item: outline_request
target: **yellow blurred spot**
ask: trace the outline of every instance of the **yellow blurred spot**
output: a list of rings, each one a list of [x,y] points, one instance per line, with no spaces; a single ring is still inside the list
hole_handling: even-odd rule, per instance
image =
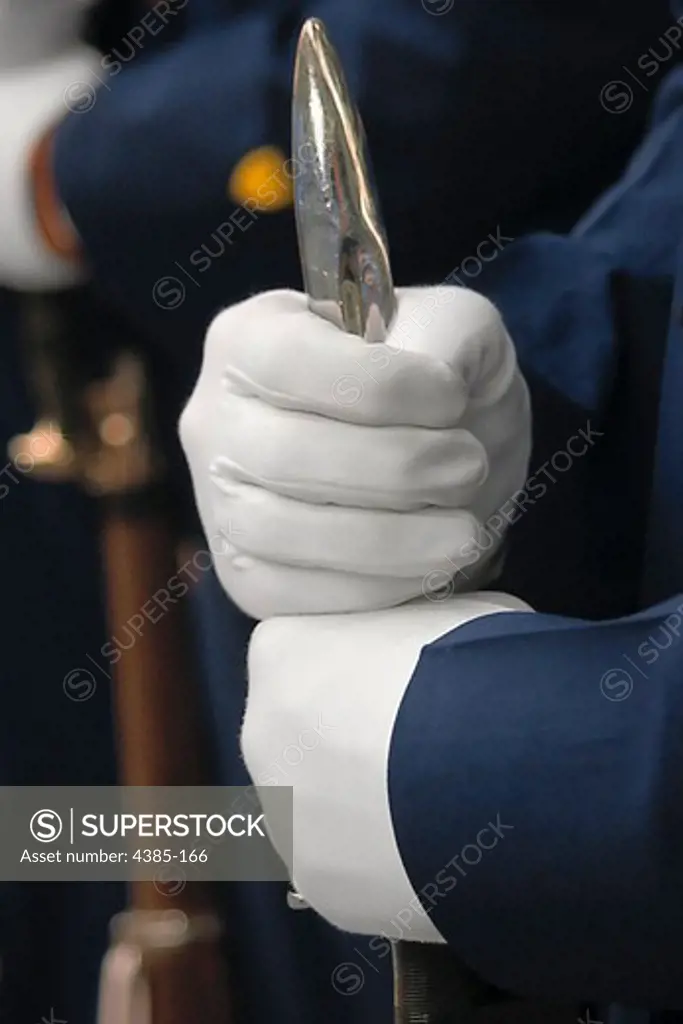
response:
[[[250,151],[241,159],[232,172],[228,185],[229,196],[236,204],[245,205],[253,212],[277,212],[292,205],[294,196],[293,183],[293,167],[283,152],[277,147],[265,146]]]

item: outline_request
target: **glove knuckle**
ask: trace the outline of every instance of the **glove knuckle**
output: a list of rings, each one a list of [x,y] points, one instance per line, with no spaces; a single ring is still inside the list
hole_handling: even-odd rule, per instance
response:
[[[240,746],[243,758],[249,774],[254,781],[258,781],[259,776],[263,774],[266,768],[267,757],[265,753],[263,732],[253,713],[248,712],[244,721],[240,738]]]
[[[205,340],[205,355],[204,366],[215,364],[216,357],[221,357],[226,351],[229,346],[231,338],[235,336],[237,324],[239,323],[238,314],[239,306],[227,308],[218,313],[209,326]]]
[[[183,450],[189,458],[201,442],[206,432],[198,409],[195,391],[182,411],[179,419],[178,430]]]

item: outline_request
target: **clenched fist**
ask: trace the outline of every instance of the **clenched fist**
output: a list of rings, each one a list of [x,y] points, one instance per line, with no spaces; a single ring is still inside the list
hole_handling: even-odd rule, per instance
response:
[[[305,613],[356,612],[398,605],[455,579],[452,589],[473,591],[490,579],[503,532],[486,531],[486,524],[523,483],[530,453],[531,422],[527,389],[517,365],[514,348],[496,309],[485,298],[462,288],[427,289],[401,289],[397,317],[385,344],[368,344],[308,312],[305,295],[283,291],[263,294],[223,311],[209,328],[200,378],[180,421],[181,438],[191,470],[199,510],[223,587],[240,608],[255,618]]]

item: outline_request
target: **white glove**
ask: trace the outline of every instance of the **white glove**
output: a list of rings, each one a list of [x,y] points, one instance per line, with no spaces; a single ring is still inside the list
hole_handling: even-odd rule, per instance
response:
[[[391,610],[353,615],[284,617],[259,624],[253,635],[249,655],[249,692],[241,746],[254,785],[294,787],[294,863],[287,866],[297,889],[316,911],[340,928],[358,934],[397,936],[397,917],[405,926],[407,909],[411,941],[442,941],[439,932],[423,911],[403,866],[392,823],[388,784],[389,755],[395,722],[422,648],[444,634],[483,615],[530,610],[524,602],[506,595],[490,592],[455,597],[438,606],[424,599]],[[288,860],[287,838],[271,831],[271,839],[284,859]],[[263,807],[268,816],[268,789],[264,790]],[[276,830],[277,815],[269,819]]]
[[[88,8],[93,6],[96,0],[0,0],[0,71],[46,62],[66,52],[78,42],[84,15]]]
[[[87,116],[87,109],[92,103],[100,58],[96,51],[78,42],[78,28],[87,4],[75,0],[0,0],[0,216],[0,285],[20,290],[59,289],[78,283],[84,271],[49,251],[38,229],[34,212],[29,166],[32,151],[43,134],[72,110]]]
[[[427,306],[437,289],[401,289],[397,319],[386,345],[368,345],[309,312],[303,294],[279,291],[259,296],[220,313],[208,331],[201,375],[180,423],[181,436],[192,474],[199,511],[224,589],[243,610],[257,619],[289,614],[358,611],[394,606],[444,585],[462,568],[455,590],[476,589],[490,578],[492,556],[500,546],[506,518],[498,512],[523,483],[530,454],[531,428],[528,395],[509,336],[496,309],[477,293],[454,287],[439,287],[430,322],[421,328],[413,314]]]

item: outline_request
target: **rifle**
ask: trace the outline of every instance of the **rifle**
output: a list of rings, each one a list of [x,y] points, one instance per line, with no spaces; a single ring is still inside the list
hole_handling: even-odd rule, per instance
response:
[[[25,298],[25,332],[31,375],[41,411],[35,431],[59,439],[35,466],[35,478],[76,482],[100,503],[108,628],[113,636],[178,572],[178,537],[169,517],[163,461],[155,446],[153,409],[144,361],[138,352],[125,347],[106,362],[98,352],[95,367],[83,372],[74,348],[74,331],[61,301],[51,295]],[[207,885],[178,877],[133,882],[129,890],[129,908],[112,921],[112,945],[103,962],[98,1021],[106,1024],[230,1024],[220,920]],[[126,786],[199,785],[207,781],[202,754],[205,749],[186,619],[187,608],[176,602],[151,629],[143,632],[113,667],[113,699],[119,783]]]
[[[386,237],[373,184],[362,121],[350,95],[341,64],[320,19],[308,19],[301,32],[296,58],[293,98],[293,158],[302,165],[295,181],[295,210],[303,277],[311,311],[370,344],[384,341],[396,313],[396,303]],[[395,1024],[441,1024],[456,1019],[460,1024],[471,1017],[476,1008],[499,1000],[499,994],[462,965],[445,945],[393,941],[392,946]],[[288,900],[294,910],[306,905],[297,893]]]

